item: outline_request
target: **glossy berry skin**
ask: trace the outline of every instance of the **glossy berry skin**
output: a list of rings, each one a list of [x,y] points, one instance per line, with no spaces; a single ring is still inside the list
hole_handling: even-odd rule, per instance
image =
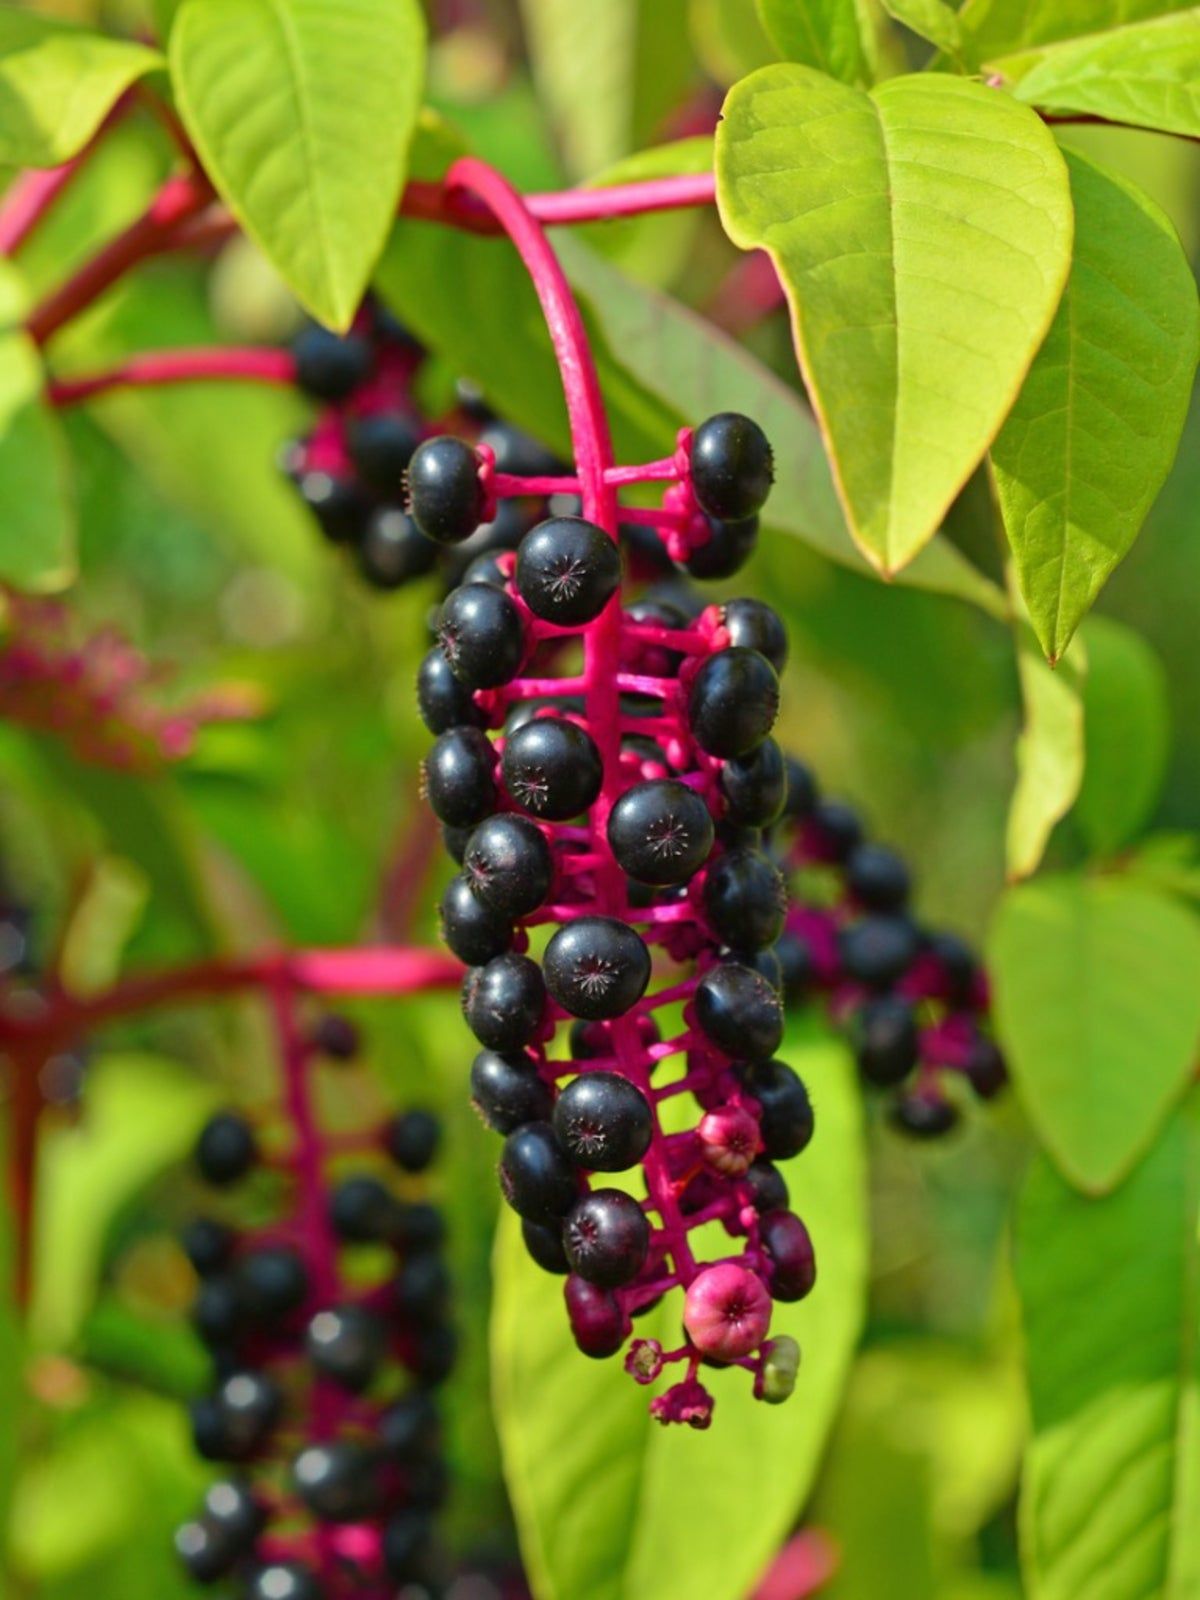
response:
[[[468,689],[475,690],[497,687],[510,681],[520,668],[525,652],[524,630],[519,611],[507,593],[490,585],[471,583],[453,590],[443,603],[439,616],[437,631],[439,645],[454,674]]]
[[[507,951],[512,945],[513,931],[511,919],[492,910],[473,893],[464,875],[458,873],[448,884],[440,902],[439,915],[442,937],[451,950],[459,959],[472,966],[482,965]]]
[[[561,1091],[554,1106],[553,1126],[561,1144],[575,1164],[589,1171],[621,1172],[637,1164],[648,1151],[653,1133],[653,1120],[648,1102],[637,1087],[613,1072],[597,1071],[582,1074]]]
[[[494,811],[496,795],[494,749],[486,734],[477,728],[457,727],[442,734],[435,742],[423,764],[424,783],[429,804],[440,822],[453,827],[475,826]]]
[[[891,1109],[891,1119],[897,1129],[911,1137],[922,1140],[936,1139],[950,1133],[959,1121],[957,1109],[946,1100],[917,1092],[900,1097]]]
[[[243,1460],[255,1453],[278,1421],[282,1408],[282,1395],[276,1383],[264,1374],[246,1370],[232,1373],[223,1382],[212,1399],[221,1443],[217,1458]],[[203,1402],[193,1412],[194,1421]]]
[[[769,1284],[772,1297],[780,1302],[795,1302],[807,1296],[816,1282],[816,1266],[812,1244],[807,1230],[799,1218],[787,1210],[774,1210],[760,1217],[760,1239],[771,1264]]]
[[[273,1562],[258,1569],[245,1590],[246,1600],[327,1600],[326,1592],[310,1568],[299,1562]]]
[[[702,1354],[719,1361],[731,1361],[747,1356],[760,1345],[768,1330],[771,1312],[770,1298],[758,1275],[728,1261],[703,1269],[688,1287],[684,1309],[684,1325],[689,1337]]]
[[[426,1109],[414,1108],[397,1115],[390,1120],[385,1131],[384,1144],[390,1158],[401,1170],[413,1174],[426,1171],[436,1155],[441,1135],[440,1123],[435,1115]]]
[[[394,590],[432,571],[436,562],[437,548],[420,533],[406,513],[393,506],[376,511],[369,519],[357,544],[356,555],[360,572],[370,586],[381,591]]]
[[[249,1484],[237,1478],[230,1478],[213,1483],[206,1492],[203,1504],[204,1520],[221,1531],[239,1554],[247,1550],[259,1536],[267,1521],[266,1508],[258,1499]]]
[[[857,902],[867,910],[884,913],[900,911],[907,902],[911,886],[908,868],[897,853],[885,846],[865,841],[856,846],[847,859],[845,869],[847,886]]]
[[[373,360],[370,344],[357,334],[341,336],[313,323],[302,330],[293,341],[292,354],[296,368],[296,382],[303,391],[316,399],[336,403],[346,398],[368,378]]]
[[[471,1066],[470,1081],[472,1103],[488,1127],[499,1134],[507,1134],[529,1122],[545,1122],[551,1117],[553,1101],[550,1090],[530,1058],[522,1054],[502,1054],[485,1049],[477,1054]]]
[[[473,447],[448,435],[424,441],[415,449],[407,469],[408,510],[417,526],[426,537],[440,544],[451,545],[460,543],[473,533],[483,519],[485,496],[479,473],[479,462]]]
[[[628,1336],[632,1325],[613,1293],[592,1284],[576,1275],[571,1275],[565,1282],[564,1293],[570,1325],[577,1345],[584,1354],[597,1360],[615,1354]]]
[[[779,708],[779,681],[774,669],[759,651],[734,647],[719,652],[705,660],[693,679],[688,698],[688,721],[697,743],[708,754],[725,759],[746,756],[770,734]]]
[[[563,1224],[563,1244],[572,1271],[589,1282],[603,1288],[615,1288],[630,1282],[638,1273],[645,1260],[650,1241],[650,1225],[640,1205],[629,1195],[616,1189],[596,1189],[581,1198],[568,1214]]]
[[[787,788],[784,812],[785,817],[792,821],[801,821],[811,816],[819,802],[818,789],[815,777],[807,766],[791,755],[784,758],[787,774]]]
[[[759,951],[773,944],[783,930],[787,906],[786,884],[777,867],[761,852],[750,849],[736,849],[725,852],[709,866],[704,883],[703,902],[705,914],[720,942],[738,950]]]
[[[779,1048],[783,1034],[783,1008],[778,994],[769,981],[751,968],[734,961],[720,961],[708,970],[697,985],[693,1000],[697,1022],[704,1033],[721,1051],[733,1058],[767,1059]]]
[[[542,905],[548,895],[553,877],[553,862],[550,848],[543,833],[531,820],[512,814],[498,814],[483,821],[473,832],[464,854],[464,874],[472,891],[493,911],[511,918],[526,916]]]
[[[745,1181],[750,1189],[753,1206],[759,1213],[787,1209],[789,1202],[789,1193],[786,1181],[771,1161],[761,1157],[752,1163],[746,1174]]]
[[[330,1202],[330,1222],[342,1243],[353,1244],[381,1243],[391,1237],[397,1221],[398,1207],[393,1195],[379,1180],[366,1174],[347,1177],[334,1189]]]
[[[572,1015],[587,1020],[608,1020],[624,1015],[645,993],[651,973],[651,958],[646,944],[633,928],[613,918],[586,916],[565,924],[554,934],[546,948],[543,965],[546,987],[553,998]]]
[[[726,521],[711,516],[706,518],[710,532],[710,538],[690,554],[685,563],[687,573],[701,580],[716,580],[731,577],[741,569],[753,553],[758,540],[758,518],[753,516],[740,521]]]
[[[383,1357],[386,1340],[385,1331],[378,1319],[361,1307],[348,1305],[316,1312],[307,1329],[306,1343],[309,1359],[319,1373],[355,1393],[365,1390],[373,1380]]]
[[[682,782],[672,779],[654,779],[633,785],[618,800],[610,813],[607,831],[610,846],[622,870],[638,882],[660,887],[686,884],[707,859],[714,840],[714,825],[708,809],[700,795]]]
[[[754,516],[765,503],[773,481],[773,462],[771,448],[761,429],[750,419],[738,413],[718,413],[694,429],[691,445],[691,482],[698,502],[709,516],[736,521]]]
[[[856,1056],[860,1070],[869,1083],[882,1087],[892,1086],[902,1081],[916,1065],[919,1051],[919,1034],[915,1015],[911,1004],[899,996],[882,995],[871,999],[859,1009],[856,1019]]]
[[[579,627],[595,619],[618,589],[621,573],[620,552],[615,542],[597,525],[579,517],[555,517],[536,525],[523,539],[517,552],[516,587],[535,616],[560,627]]]
[[[542,1022],[546,992],[541,970],[530,958],[510,952],[495,958],[482,967],[471,969],[464,980],[462,994],[462,1009],[468,1025],[479,1042],[490,1050],[504,1052],[519,1051],[532,1040]]]
[[[460,725],[484,726],[487,721],[484,714],[476,705],[470,691],[454,674],[441,648],[435,647],[423,659],[417,678],[417,701],[419,714],[427,729],[436,735]]]
[[[813,1110],[805,1085],[793,1070],[782,1062],[772,1060],[738,1065],[735,1069],[745,1091],[758,1102],[760,1109],[760,1128],[765,1155],[772,1161],[787,1159],[800,1153],[810,1142],[814,1128]]]
[[[733,646],[757,650],[768,660],[778,674],[782,674],[789,655],[789,642],[786,628],[778,614],[773,608],[759,600],[747,597],[731,599],[721,606],[721,619]]]
[[[535,1222],[547,1223],[566,1214],[577,1198],[577,1182],[574,1168],[558,1141],[550,1124],[534,1122],[518,1128],[506,1138],[499,1166],[501,1188],[506,1202],[522,1217]]]
[[[202,1277],[207,1277],[224,1269],[230,1261],[236,1241],[236,1235],[232,1229],[211,1218],[196,1218],[185,1226],[181,1235],[182,1248],[195,1272]]]
[[[195,1148],[195,1160],[198,1171],[207,1183],[218,1187],[227,1186],[244,1178],[258,1160],[257,1144],[251,1127],[245,1119],[233,1113],[221,1112],[212,1117],[202,1130]]]
[[[720,788],[725,801],[725,821],[741,826],[756,828],[770,827],[782,816],[787,795],[787,772],[781,749],[773,738],[767,738],[746,757],[724,762],[720,772]]]
[[[222,1529],[214,1525],[205,1517],[182,1524],[176,1531],[174,1538],[175,1551],[187,1575],[196,1583],[207,1586],[218,1582],[228,1574],[240,1554],[239,1550]]]
[[[564,821],[588,810],[599,794],[604,776],[600,755],[591,737],[576,724],[557,717],[537,717],[521,726],[507,738],[502,759],[502,777],[509,796],[523,810],[543,820]]]
[[[812,822],[825,846],[830,859],[836,862],[844,862],[863,839],[862,822],[853,808],[843,802],[832,799],[817,799],[811,809]]]
[[[349,431],[349,453],[359,477],[373,492],[395,501],[401,498],[405,473],[419,444],[419,432],[415,423],[397,412],[383,411],[356,419]]]
[[[900,916],[872,914],[843,929],[839,938],[839,947],[843,968],[848,978],[872,988],[887,988],[901,978],[918,954],[918,939],[912,924]]]
[[[536,1223],[525,1219],[521,1223],[522,1238],[529,1255],[539,1267],[550,1274],[566,1276],[572,1269],[564,1247],[561,1226]]]
[[[361,1446],[349,1441],[312,1445],[300,1453],[292,1465],[292,1474],[297,1492],[311,1512],[323,1522],[342,1523],[358,1521],[369,1515],[377,1502],[373,1459]]]
[[[356,545],[363,537],[373,510],[370,502],[354,484],[319,471],[304,473],[298,485],[301,497],[315,518],[325,538],[334,545]]]
[[[246,1254],[236,1263],[236,1280],[248,1317],[257,1324],[268,1325],[283,1320],[300,1308],[308,1294],[309,1280],[303,1260],[295,1250],[276,1246],[263,1246]]]

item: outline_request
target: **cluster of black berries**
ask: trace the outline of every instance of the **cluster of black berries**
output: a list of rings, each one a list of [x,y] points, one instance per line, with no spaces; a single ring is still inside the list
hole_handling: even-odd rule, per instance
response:
[[[277,1150],[264,1148],[269,1129],[231,1111],[215,1115],[201,1132],[194,1159],[203,1182],[223,1191],[253,1185],[251,1198],[274,1218],[248,1230],[208,1215],[189,1224],[182,1243],[199,1280],[192,1321],[213,1359],[214,1388],[191,1407],[194,1444],[204,1458],[236,1469],[210,1486],[199,1514],[176,1533],[177,1550],[189,1574],[203,1585],[233,1581],[244,1600],[386,1600],[401,1585],[414,1584],[413,1594],[435,1593],[439,1559],[432,1521],[448,1490],[434,1390],[451,1372],[456,1344],[447,1319],[449,1292],[441,1214],[424,1196],[424,1175],[437,1149],[439,1125],[428,1111],[412,1110],[394,1117],[380,1130],[321,1140],[304,1078],[318,1062],[350,1062],[358,1051],[357,1031],[347,1019],[328,1015],[290,1051]]]
[[[844,803],[821,796],[809,768],[789,758],[787,807],[773,845],[793,887],[786,928],[777,945],[788,1001],[800,1003],[821,992],[835,1018],[848,1027],[865,1081],[891,1091],[890,1117],[897,1128],[919,1139],[933,1138],[949,1132],[959,1120],[959,1103],[951,1084],[964,1080],[979,1098],[990,1101],[1007,1082],[1004,1058],[986,1027],[989,1000],[986,974],[968,945],[956,934],[926,929],[911,915],[909,871],[898,853],[865,837],[859,815]]]
[[[282,464],[328,539],[351,552],[365,580],[375,588],[391,591],[437,570],[446,588],[458,582],[472,562],[496,550],[512,548],[545,507],[545,495],[508,500],[461,548],[451,551],[423,536],[406,510],[404,481],[413,453],[433,429],[417,396],[417,380],[426,357],[423,347],[375,301],[366,302],[349,334],[341,337],[315,324],[305,327],[293,344],[297,384],[323,407],[311,433],[285,447]],[[535,477],[556,470],[556,463],[526,435],[495,417],[468,385],[460,385],[458,408],[435,424],[475,440],[501,472]]]
[[[783,1036],[782,972],[773,951],[788,907],[783,877],[760,843],[785,806],[785,760],[772,737],[787,639],[778,616],[756,600],[733,600],[693,618],[660,599],[623,603],[615,492],[582,516],[552,516],[446,597],[418,683],[420,713],[437,740],[424,765],[426,793],[460,869],[440,904],[445,941],[470,968],[463,985],[463,1013],[481,1048],[471,1068],[472,1099],[487,1124],[505,1137],[499,1179],[536,1262],[565,1277],[566,1306],[578,1344],[590,1356],[614,1355],[632,1333],[631,1319],[678,1286],[685,1292],[681,1349],[635,1340],[626,1364],[638,1381],[653,1382],[670,1362],[685,1362],[687,1376],[652,1403],[655,1416],[706,1427],[713,1403],[696,1376],[703,1362],[747,1367],[761,1398],[782,1400],[793,1388],[799,1354],[792,1339],[768,1339],[772,1300],[797,1301],[815,1282],[814,1252],[775,1162],[798,1155],[813,1134],[812,1110],[802,1082],[776,1055]],[[673,461],[620,472],[619,482],[669,482],[666,498],[693,500],[707,518],[732,527],[753,521],[771,485],[770,447],[750,420],[725,413],[684,436]],[[496,490],[485,459],[456,439],[433,439],[415,452],[408,472],[411,516],[428,536],[449,544],[470,536]],[[717,1222],[734,1245],[727,1258],[697,1261],[695,1229]],[[662,511],[666,537],[678,533],[679,511]]]

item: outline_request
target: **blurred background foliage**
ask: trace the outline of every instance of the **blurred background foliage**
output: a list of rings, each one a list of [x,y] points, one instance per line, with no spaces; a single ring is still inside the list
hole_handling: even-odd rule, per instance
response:
[[[65,419],[76,464],[83,571],[72,602],[93,625],[117,623],[150,657],[172,663],[180,690],[233,682],[253,688],[264,709],[254,722],[205,731],[194,759],[150,784],[83,769],[51,744],[0,724],[0,856],[11,891],[34,906],[39,949],[50,950],[104,888],[97,865],[117,861],[129,912],[89,918],[90,960],[116,968],[281,940],[313,944],[395,935],[433,937],[429,893],[413,926],[398,927],[388,888],[419,822],[415,770],[424,741],[410,693],[431,593],[370,594],[325,546],[274,464],[279,446],[305,424],[304,404],[283,391],[216,385],[112,396]],[[83,1110],[56,1112],[46,1143],[38,1217],[38,1272],[28,1333],[0,1321],[0,1507],[7,1505],[9,1600],[167,1600],[186,1591],[170,1554],[169,1527],[189,1510],[203,1475],[190,1459],[180,1401],[194,1386],[201,1356],[185,1326],[189,1274],[171,1234],[196,1199],[179,1163],[202,1116],[234,1083],[261,1078],[269,1058],[254,1007],[237,1004],[150,1016],[108,1031],[91,1045]],[[862,1349],[807,1519],[842,1546],[836,1600],[1006,1600],[1018,1594],[1014,1497],[1026,1422],[1005,1218],[1029,1145],[1011,1098],[942,1149],[913,1149],[871,1127],[871,1299]],[[967,603],[859,577],[783,535],[765,542],[739,586],[772,598],[792,633],[781,736],[913,862],[922,914],[979,940],[1004,875],[1004,832],[1020,700],[1006,631]],[[550,44],[583,78],[558,70],[555,96],[534,88],[518,9],[504,0],[445,6],[430,63],[431,104],[521,187],[549,187],[607,167],[648,141],[700,131],[719,105],[720,86],[756,63],[756,41],[738,7],[714,0],[666,0],[651,9],[659,71],[636,74],[620,40]],[[513,1547],[489,1409],[486,1347],[494,1149],[464,1104],[468,1045],[451,999],[362,1008],[373,1071],[391,1096],[439,1105],[450,1129],[439,1194],[451,1212],[466,1360],[454,1383],[455,1537],[463,1552]],[[1194,828],[1200,780],[1200,677],[1194,661],[1200,570],[1200,416],[1194,409],[1176,466],[1142,536],[1103,594],[1099,612],[1136,628],[1161,661],[1171,730],[1153,828]],[[214,263],[174,260],[144,267],[56,345],[60,366],[96,366],[117,349],[286,337],[296,309],[252,245],[236,242]],[[167,136],[141,111],[119,129],[22,257],[35,289],[44,288],[138,211],[172,159]],[[711,311],[737,258],[711,216],[680,214],[579,233],[631,277]],[[1076,129],[1072,141],[1144,185],[1176,220],[1194,264],[1200,247],[1200,146],[1147,134]],[[117,31],[154,29],[171,0],[57,0],[38,9]],[[790,384],[796,383],[786,322],[777,312],[748,330],[747,344]],[[1071,818],[1054,835],[1051,862],[1080,856]],[[430,378],[432,399],[460,374],[448,358]],[[493,324],[506,330],[514,309],[496,298]]]

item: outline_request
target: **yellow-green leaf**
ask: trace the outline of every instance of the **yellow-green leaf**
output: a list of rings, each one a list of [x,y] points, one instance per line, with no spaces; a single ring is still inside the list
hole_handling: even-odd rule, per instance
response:
[[[781,56],[790,61],[804,64],[850,84],[869,84],[877,74],[876,22],[865,0],[757,0],[762,23]]]
[[[419,107],[424,64],[424,25],[418,0],[414,0],[184,0],[171,33],[169,61],[180,112],[208,173],[229,205],[311,313],[339,329],[349,326],[387,237],[405,178],[409,142]]]
[[[891,79],[866,94],[802,66],[781,63],[753,74],[730,91],[716,138],[718,197],[725,228],[736,245],[769,251],[787,290],[799,360],[822,425],[852,533],[868,558],[887,575],[901,569],[933,536],[947,508],[994,438],[1053,319],[1069,266],[1072,222],[1067,169],[1051,136],[1036,114],[980,84],[937,74]]]
[[[967,0],[960,13],[964,32],[975,60],[990,60],[1000,55],[1052,42],[1112,30],[1140,21],[1189,9],[1191,0]]]
[[[962,27],[957,11],[944,0],[882,0],[889,14],[919,36],[951,56],[956,56],[962,48]]]
[[[1132,840],[1150,817],[1161,790],[1170,744],[1170,712],[1164,665],[1148,643],[1132,629],[1101,615],[1089,619],[1083,630],[1088,665],[1084,696],[1086,758],[1083,781],[1074,815],[1093,849],[1109,853]]]
[[[1037,869],[1055,825],[1070,810],[1079,792],[1084,770],[1085,738],[1082,693],[1087,660],[1079,644],[1053,670],[1044,660],[1029,624],[1021,620],[1016,626],[1017,665],[1023,708],[1023,726],[1016,745],[1017,780],[1010,805],[1006,837],[1007,868],[1011,879],[1027,877]]]

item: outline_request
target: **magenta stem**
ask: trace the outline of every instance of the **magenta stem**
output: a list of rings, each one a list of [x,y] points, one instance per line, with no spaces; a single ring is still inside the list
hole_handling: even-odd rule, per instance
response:
[[[11,256],[31,234],[80,169],[81,157],[77,157],[55,168],[24,172],[15,178],[0,203],[0,255]]]
[[[295,363],[289,351],[269,348],[225,348],[216,347],[145,352],[131,357],[115,367],[95,374],[52,381],[48,387],[49,399],[58,407],[68,407],[118,387],[153,387],[201,381],[225,380],[246,381],[289,386],[295,384]]]

